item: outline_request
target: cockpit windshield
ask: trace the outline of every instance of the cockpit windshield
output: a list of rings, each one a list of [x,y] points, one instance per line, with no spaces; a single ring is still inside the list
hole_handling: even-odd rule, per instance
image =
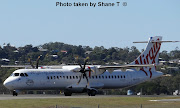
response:
[[[28,77],[28,74],[26,73],[13,73],[15,74],[11,74],[11,76],[19,76],[24,77]]]
[[[24,74],[22,73],[20,73],[20,76],[24,76]]]
[[[24,73],[27,78],[28,74],[26,73]]]

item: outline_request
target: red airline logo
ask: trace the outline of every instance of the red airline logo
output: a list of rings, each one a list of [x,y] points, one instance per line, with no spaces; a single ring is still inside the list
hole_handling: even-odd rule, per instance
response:
[[[161,46],[161,43],[159,43],[155,42],[154,44],[153,42],[153,47],[151,47],[151,48],[147,54],[145,56],[144,54],[140,55],[138,59],[135,60],[135,64],[153,64],[157,62],[155,61]],[[149,75],[147,73],[144,69],[144,68],[139,69],[142,70],[146,75],[147,76]],[[152,75],[151,68],[149,68],[150,76],[151,79]],[[156,39],[159,40],[159,39],[160,38]],[[155,67],[156,69],[156,66]]]

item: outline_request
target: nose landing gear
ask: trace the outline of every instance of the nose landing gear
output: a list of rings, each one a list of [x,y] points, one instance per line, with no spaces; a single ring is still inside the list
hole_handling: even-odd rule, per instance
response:
[[[13,96],[18,96],[18,94],[14,89],[13,92]]]

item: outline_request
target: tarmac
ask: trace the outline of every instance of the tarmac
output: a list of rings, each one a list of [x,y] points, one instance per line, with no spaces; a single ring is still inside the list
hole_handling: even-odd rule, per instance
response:
[[[48,99],[63,98],[99,98],[114,97],[122,97],[122,95],[98,95],[94,96],[82,95],[77,95],[67,96],[56,94],[58,95],[53,94],[55,95],[43,94],[21,94],[17,96],[13,96],[9,94],[8,95],[4,94],[5,95],[0,95],[0,100],[6,100],[21,99]]]
[[[13,96],[9,94],[5,94],[3,95],[4,94],[0,95],[0,100],[7,100],[22,99],[49,99],[64,98],[100,98],[115,97],[127,97],[125,96],[130,97],[138,97],[135,95],[128,96],[126,95],[98,95],[94,96],[82,95],[78,95],[66,96],[57,94],[57,95],[40,94],[22,94],[17,96]],[[177,102],[175,101],[179,102],[180,101],[180,97],[177,99],[168,99],[154,100],[150,100],[148,101],[153,101],[168,102]],[[155,96],[152,95],[148,96],[141,96],[144,97],[164,97],[162,96]],[[170,97],[175,97],[173,96],[168,96]],[[167,96],[163,96],[166,97],[167,97]]]

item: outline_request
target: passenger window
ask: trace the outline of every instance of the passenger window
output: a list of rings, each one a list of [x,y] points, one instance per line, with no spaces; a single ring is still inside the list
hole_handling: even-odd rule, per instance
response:
[[[97,80],[97,75],[96,78]]]
[[[115,78],[116,80],[116,76],[114,76]]]
[[[65,76],[62,77],[65,79]]]
[[[70,78],[71,80],[71,75]]]
[[[105,76],[106,78],[107,80],[107,76]]]
[[[99,79],[101,79],[101,76],[99,76]]]
[[[112,78],[113,80],[113,75]]]
[[[26,73],[24,73],[27,78],[28,74]]]
[[[104,79],[104,76],[101,77]]]
[[[60,80],[62,78],[60,75]]]
[[[75,79],[75,76],[73,76],[73,79]]]
[[[57,79],[59,79],[59,76],[57,76]]]
[[[76,79],[78,79],[78,76],[76,76]]]
[[[94,79],[94,76],[92,76],[92,79]]]
[[[125,74],[124,77],[125,79]]]
[[[55,79],[56,79],[55,75],[54,78]]]
[[[118,74],[118,78],[119,80],[119,76]]]
[[[23,73],[19,73],[21,74],[19,75],[24,77],[24,74]]]
[[[68,75],[67,78],[68,80]]]
[[[111,78],[109,75],[109,80]]]
[[[49,79],[49,76],[47,76],[47,79]]]
[[[19,73],[14,73],[14,76],[19,76]]]
[[[52,75],[51,78],[52,80]]]
[[[121,77],[122,79],[122,74]]]

